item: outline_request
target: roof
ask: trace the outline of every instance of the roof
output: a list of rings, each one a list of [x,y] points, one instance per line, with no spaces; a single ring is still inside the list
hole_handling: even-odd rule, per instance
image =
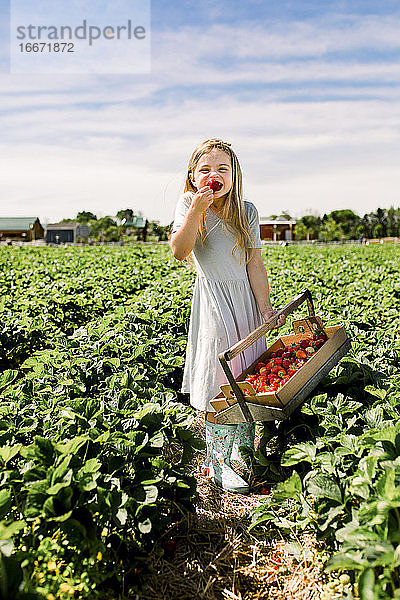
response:
[[[141,217],[134,217],[131,219],[127,219],[123,222],[123,226],[136,228],[141,229],[145,228],[146,224],[146,219]]]
[[[46,230],[66,230],[77,229],[77,227],[81,224],[78,222],[74,221],[72,222],[65,222],[53,224],[50,224],[46,225]]]
[[[283,220],[279,218],[274,220],[267,218],[260,218],[260,225],[290,225],[290,224],[294,225],[297,221],[295,219],[287,220]]]
[[[0,231],[29,231],[35,222],[38,221],[38,217],[0,217]]]

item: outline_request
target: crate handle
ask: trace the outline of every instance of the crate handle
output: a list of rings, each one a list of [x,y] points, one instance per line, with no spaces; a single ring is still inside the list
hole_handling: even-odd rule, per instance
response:
[[[297,297],[282,308],[266,322],[260,326],[245,338],[241,340],[218,356],[222,368],[226,375],[238,402],[245,419],[250,422],[254,421],[253,417],[246,403],[244,395],[234,378],[230,368],[227,363],[240,354],[268,331],[276,327],[279,317],[282,315],[288,316],[301,304],[305,301],[307,302],[308,311],[310,316],[315,316],[314,306],[311,293],[308,289],[304,289]]]

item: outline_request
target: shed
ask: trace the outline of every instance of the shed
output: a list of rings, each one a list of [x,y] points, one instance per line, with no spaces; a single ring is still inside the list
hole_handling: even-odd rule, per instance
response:
[[[65,222],[47,225],[46,230],[46,243],[60,244],[65,243],[75,243],[79,237],[88,237],[90,233],[89,227],[85,224],[74,221],[72,222]]]
[[[135,216],[131,219],[126,219],[122,224],[127,234],[136,234],[141,237],[142,241],[146,241],[147,237],[148,222],[146,218]]]
[[[44,237],[44,230],[40,222],[38,217],[2,217],[0,220],[0,241],[5,240],[9,240],[26,241],[30,242]]]
[[[261,240],[278,241],[292,241],[294,238],[294,232],[296,221],[293,219],[288,220],[284,218],[280,217],[273,219],[262,217],[260,219],[260,234]]]

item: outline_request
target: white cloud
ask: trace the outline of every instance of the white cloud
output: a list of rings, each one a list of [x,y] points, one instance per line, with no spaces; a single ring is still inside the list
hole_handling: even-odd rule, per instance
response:
[[[399,47],[398,20],[374,17],[338,19],[334,20],[257,26],[250,32],[244,27],[211,27],[205,32],[191,28],[161,34],[155,47],[153,71],[150,77],[41,77],[3,76],[0,154],[0,215],[37,213],[45,222],[73,216],[81,209],[105,215],[129,206],[165,223],[171,220],[177,195],[182,187],[185,165],[194,145],[209,137],[222,137],[232,142],[244,167],[247,196],[259,206],[261,214],[270,214],[270,201],[297,214],[308,208],[324,212],[345,206],[361,212],[396,203],[400,180],[398,161],[400,141],[399,64],[393,60],[371,59],[366,63],[344,53],[368,48],[383,51]]]

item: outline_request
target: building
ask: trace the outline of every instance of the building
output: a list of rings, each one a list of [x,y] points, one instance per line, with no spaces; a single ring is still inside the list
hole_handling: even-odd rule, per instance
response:
[[[0,218],[0,241],[24,241],[28,242],[44,238],[44,230],[37,217],[8,217],[6,218]]]
[[[147,237],[147,233],[148,223],[147,219],[140,217],[135,216],[131,219],[127,219],[121,224],[125,229],[126,234],[136,235],[139,240],[146,241]]]
[[[285,217],[278,217],[275,219],[260,217],[260,234],[261,240],[278,241],[292,241],[294,238],[294,233],[296,221],[293,219],[288,219]]]
[[[75,222],[65,222],[46,225],[46,243],[58,244],[71,243],[75,243],[80,238],[87,238],[90,233],[89,227],[85,224],[83,224],[73,221]]]

